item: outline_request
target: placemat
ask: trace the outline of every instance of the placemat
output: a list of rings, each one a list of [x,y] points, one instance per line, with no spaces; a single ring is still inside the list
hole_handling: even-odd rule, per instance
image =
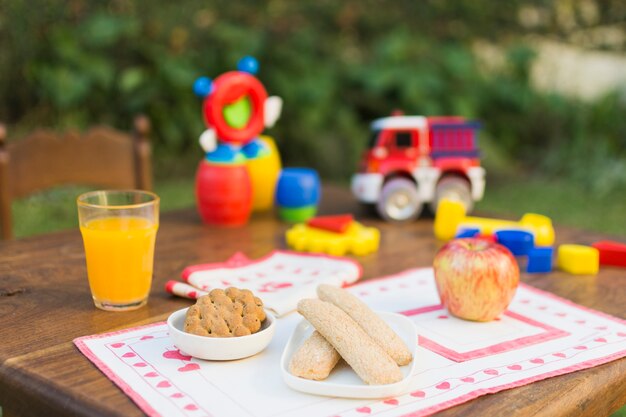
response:
[[[362,267],[352,259],[321,254],[305,253],[277,250],[260,259],[252,260],[239,252],[225,262],[196,265],[185,268],[182,273],[183,282],[167,281],[166,291],[178,296],[194,299],[207,293],[212,289],[233,286],[250,290],[263,299],[265,307],[271,310],[276,316],[280,317],[295,310],[300,299],[305,298],[316,297],[316,286],[322,283],[337,286],[346,286],[355,282],[361,277]]]
[[[507,313],[498,320],[488,323],[473,323],[452,318],[439,304],[432,269],[414,269],[389,277],[356,284],[349,289],[374,309],[403,312],[417,325],[420,342],[416,357],[418,363],[409,389],[404,395],[378,400],[363,400],[331,398],[305,394],[289,389],[280,378],[279,361],[285,344],[301,317],[294,312],[278,320],[275,337],[265,351],[251,358],[227,362],[208,362],[189,357],[175,347],[167,335],[166,325],[161,323],[110,333],[79,338],[74,341],[78,348],[150,416],[276,417],[283,416],[423,416],[459,404],[477,397],[605,363],[626,356],[626,321],[586,308],[526,285],[521,285]]]

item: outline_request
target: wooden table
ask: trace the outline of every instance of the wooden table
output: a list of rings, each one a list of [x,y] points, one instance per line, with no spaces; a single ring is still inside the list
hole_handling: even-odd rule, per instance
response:
[[[253,259],[285,246],[283,235],[287,227],[268,214],[256,217],[244,228],[220,229],[201,225],[194,210],[163,214],[157,240],[154,283],[148,306],[133,312],[111,313],[97,310],[92,303],[87,282],[84,255],[80,233],[76,230],[19,240],[0,244],[0,399],[5,415],[46,416],[60,415],[95,416],[140,416],[144,413],[72,345],[73,338],[164,320],[170,312],[188,305],[191,301],[168,296],[163,287],[166,280],[178,278],[184,267],[194,264],[221,261],[240,250]],[[626,402],[626,358],[597,367],[541,381],[492,395],[487,395],[439,413],[440,416],[563,415],[607,416]],[[379,252],[359,259],[363,266],[365,279],[395,273],[411,267],[429,266],[438,247],[432,232],[432,219],[421,219],[409,225],[387,224],[370,215],[356,203],[346,190],[330,187],[324,189],[322,213],[353,212],[366,223],[381,228],[383,243]],[[534,275],[523,274],[522,281],[583,305],[626,319],[626,273],[624,269],[604,268],[596,277],[572,276],[558,272]],[[558,242],[589,244],[607,236],[557,227]]]

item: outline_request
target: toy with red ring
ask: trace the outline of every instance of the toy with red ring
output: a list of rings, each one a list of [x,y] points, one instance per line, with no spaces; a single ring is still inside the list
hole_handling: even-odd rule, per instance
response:
[[[226,226],[239,226],[246,223],[253,208],[262,207],[261,203],[254,199],[253,186],[262,189],[273,189],[272,182],[276,182],[280,161],[275,147],[268,146],[267,137],[264,142],[258,138],[265,127],[271,127],[279,117],[282,107],[282,100],[278,97],[269,97],[263,85],[254,75],[258,70],[258,62],[252,57],[245,57],[239,61],[237,71],[229,71],[212,80],[207,77],[201,77],[196,80],[193,87],[194,93],[203,99],[203,115],[207,128],[198,139],[206,155],[199,165],[196,176],[196,202],[202,221],[208,224]],[[259,169],[259,165],[267,168],[267,163],[279,166],[272,169]],[[248,164],[255,166],[253,170],[248,169]]]
[[[264,128],[264,104],[267,97],[266,90],[257,78],[247,73],[232,71],[221,75],[213,82],[214,92],[204,100],[203,107],[204,118],[208,126],[212,126],[215,130],[218,138],[222,141],[235,144],[242,145],[259,135]],[[233,127],[229,124],[224,115],[224,109],[237,101],[245,98],[249,99],[252,111],[247,124],[242,128]]]
[[[200,137],[200,144],[207,154],[207,161],[217,163],[240,163],[244,160],[254,158],[263,154],[265,149],[258,137],[265,127],[271,127],[278,118],[282,109],[282,99],[275,96],[269,97],[263,85],[254,75],[258,71],[259,65],[255,58],[247,56],[238,61],[238,71],[231,71],[218,76],[214,81],[207,77],[199,77],[194,84],[194,93],[203,99],[203,114],[207,129]]]

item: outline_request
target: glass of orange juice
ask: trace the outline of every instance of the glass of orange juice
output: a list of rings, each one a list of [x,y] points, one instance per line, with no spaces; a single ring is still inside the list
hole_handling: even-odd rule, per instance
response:
[[[155,242],[159,221],[159,197],[152,192],[133,190],[126,191],[106,190],[90,192],[80,195],[77,199],[79,222],[85,250],[88,278],[92,296],[96,307],[111,311],[123,311],[137,309],[147,303],[152,281]]]

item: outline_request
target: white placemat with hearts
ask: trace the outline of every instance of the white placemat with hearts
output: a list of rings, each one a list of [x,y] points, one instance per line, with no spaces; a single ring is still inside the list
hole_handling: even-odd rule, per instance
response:
[[[225,288],[231,286],[248,289],[264,300],[265,307],[271,310],[276,316],[280,317],[295,310],[299,299],[316,296],[316,286],[322,283],[337,286],[346,286],[355,282],[361,277],[362,267],[352,259],[319,254],[284,251],[275,251],[264,257],[256,260],[251,260],[241,253],[236,254],[224,263],[214,263],[190,266],[182,272],[182,278],[185,283],[170,280],[166,285],[166,290],[176,295],[194,299],[216,288]]]
[[[75,340],[76,346],[150,416],[276,417],[299,416],[424,416],[477,397],[605,363],[626,356],[626,321],[591,310],[526,285],[521,285],[507,313],[497,321],[486,323],[472,323],[453,318],[440,306],[431,269],[414,269],[388,278],[366,281],[349,289],[375,309],[404,312],[414,321],[420,336],[420,346],[416,355],[417,365],[410,388],[404,395],[378,400],[359,400],[321,397],[293,391],[283,383],[279,369],[280,356],[290,335],[301,318],[294,312],[278,320],[276,334],[268,348],[254,357],[231,362],[211,362],[194,359],[179,351],[170,341],[164,322],[117,332],[83,337]]]

